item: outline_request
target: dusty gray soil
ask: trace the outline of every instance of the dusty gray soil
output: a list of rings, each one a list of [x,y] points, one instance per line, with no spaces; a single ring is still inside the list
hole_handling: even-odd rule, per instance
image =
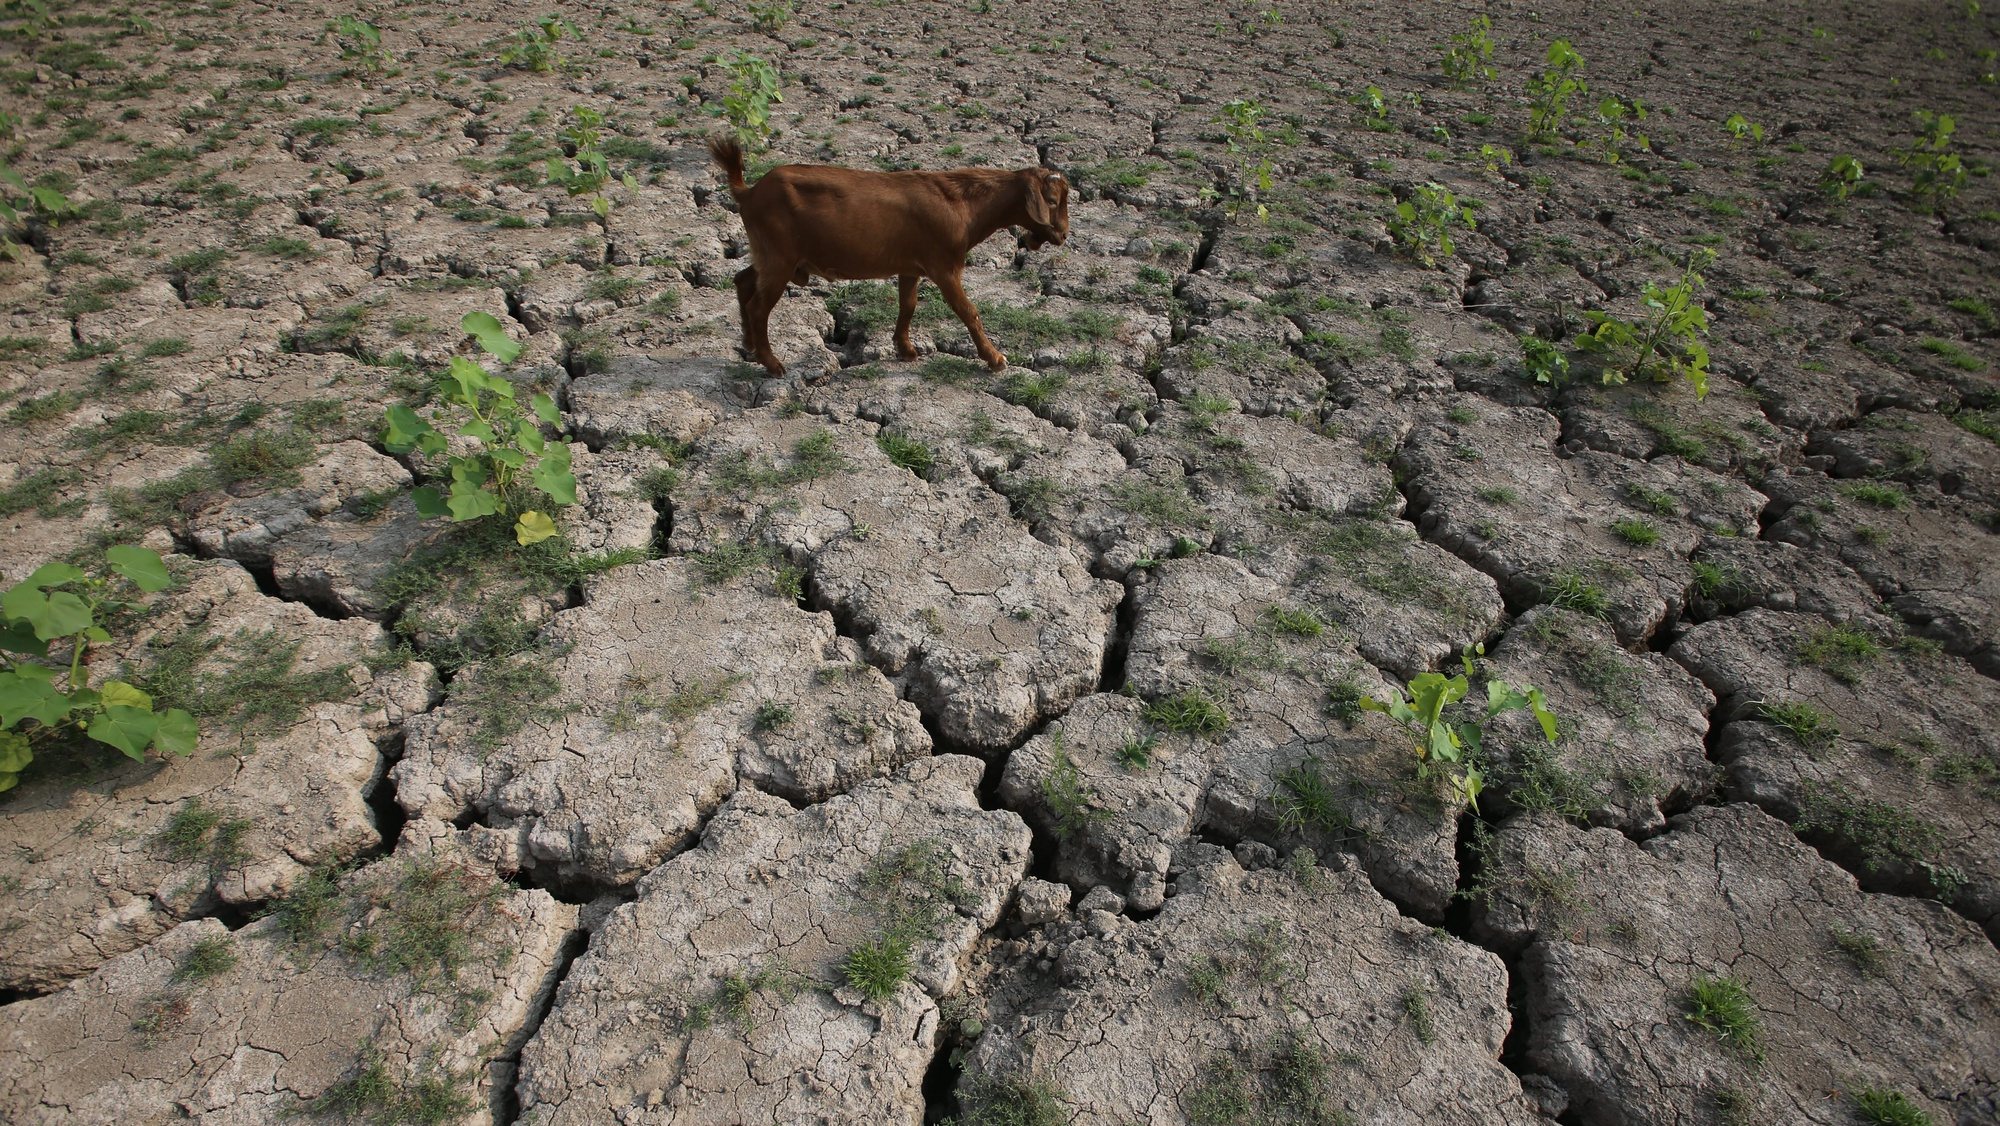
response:
[[[90,663],[198,716],[199,750],[162,761],[48,746],[0,805],[0,1119],[8,1122],[1053,1123],[2000,1123],[2000,329],[1999,14],[1970,5],[1682,4],[1647,15],[1567,3],[1492,8],[1493,74],[1450,84],[1439,60],[1469,13],[1452,4],[715,3],[573,7],[544,70],[517,55],[541,12],[490,4],[358,8],[222,0],[182,6],[0,6],[0,161],[81,210],[23,217],[0,291],[0,586],[121,542],[165,552],[177,584],[120,616]],[[928,286],[909,363],[895,358],[893,285],[795,285],[771,319],[785,381],[741,362],[734,286],[746,240],[699,142],[725,125],[738,52],[774,63],[782,96],[751,174],[793,160],[885,169],[1051,164],[1076,184],[1068,244],[1026,253],[1005,233],[971,252],[965,283],[1011,368],[990,374]],[[504,376],[556,400],[579,486],[556,540],[519,550],[503,529],[422,519],[410,494],[443,466],[385,446],[384,410],[426,403],[478,311],[525,346]],[[1486,723],[1477,805],[1420,770],[1409,732],[1357,700],[1468,666],[1475,678],[1541,688],[1560,721],[1552,744],[1523,712]],[[1593,310],[1636,321],[1703,250],[1707,397],[1581,349]],[[1529,84],[1556,37],[1574,42],[1589,86],[1558,138],[1528,142]],[[602,112],[608,210],[547,181],[575,106]],[[1965,185],[1942,200],[1916,192],[1917,111],[1953,114]],[[1396,214],[1431,183],[1471,210],[1425,263]],[[1537,381],[1518,341],[1534,333],[1569,361],[1567,376]],[[1866,168],[1846,200],[1820,182],[1840,154]],[[1612,97],[1646,109],[1610,160]]]

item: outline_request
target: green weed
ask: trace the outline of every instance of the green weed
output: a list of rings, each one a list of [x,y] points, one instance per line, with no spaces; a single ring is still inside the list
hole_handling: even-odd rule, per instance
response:
[[[1194,687],[1148,703],[1141,712],[1143,718],[1167,730],[1212,739],[1219,737],[1229,726],[1229,717],[1222,704],[1202,688]]]
[[[1755,1002],[1743,984],[1733,978],[1705,976],[1696,977],[1690,988],[1686,1003],[1685,1018],[1708,1030],[1745,1058],[1755,1061],[1763,1059],[1762,1029]]]

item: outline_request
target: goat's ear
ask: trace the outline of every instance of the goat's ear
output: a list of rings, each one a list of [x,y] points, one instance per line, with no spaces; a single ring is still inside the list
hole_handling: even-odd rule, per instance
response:
[[[1046,197],[1047,191],[1046,177],[1030,175],[1025,194],[1026,212],[1031,221],[1045,226],[1051,222],[1050,206]]]

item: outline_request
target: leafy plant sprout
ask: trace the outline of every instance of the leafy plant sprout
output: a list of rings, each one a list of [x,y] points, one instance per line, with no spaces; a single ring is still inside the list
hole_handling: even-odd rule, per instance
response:
[[[601,150],[603,115],[592,107],[576,106],[570,112],[570,123],[560,134],[571,152],[570,158],[552,157],[545,162],[549,183],[561,187],[572,197],[590,195],[592,210],[602,219],[608,216],[612,204],[602,191],[613,179],[606,156]],[[629,190],[637,191],[638,184],[629,172],[616,179]]]
[[[1708,314],[1696,297],[1705,282],[1700,270],[1714,260],[1714,252],[1703,250],[1690,254],[1678,279],[1667,288],[1648,281],[1641,298],[1649,313],[1640,323],[1628,322],[1600,309],[1585,312],[1593,327],[1578,337],[1578,347],[1606,357],[1602,381],[1607,384],[1623,384],[1630,373],[1662,379],[1677,375],[1687,378],[1699,400],[1707,394],[1709,354],[1700,338],[1708,332]]]
[[[67,563],[48,562],[0,595],[0,791],[11,789],[34,758],[34,748],[51,746],[77,735],[113,747],[137,762],[150,750],[163,755],[193,753],[198,736],[197,723],[187,711],[177,708],[155,709],[152,695],[121,679],[107,679],[92,688],[89,675],[92,646],[113,640],[105,625],[111,613],[137,605],[127,597],[131,590],[151,594],[173,585],[160,556],[147,549],[123,544],[106,549],[105,559],[116,578],[99,576]]]
[[[1395,215],[1387,225],[1394,240],[1426,267],[1434,267],[1443,259],[1451,257],[1456,249],[1450,234],[1453,225],[1476,228],[1470,207],[1461,204],[1453,193],[1434,181],[1417,186],[1409,197],[1397,205]]]
[[[1587,94],[1587,86],[1581,76],[1584,65],[1584,59],[1567,40],[1558,39],[1551,44],[1546,54],[1546,69],[1530,80],[1527,87],[1531,102],[1528,139],[1545,141],[1558,138],[1568,122],[1568,104],[1571,97]]]
[[[1853,191],[1862,185],[1865,169],[1861,161],[1850,154],[1840,154],[1833,157],[1821,174],[1820,185],[1823,191],[1838,201],[1845,201]]]
[[[1460,658],[1465,670],[1449,678],[1438,672],[1423,672],[1409,682],[1407,700],[1401,690],[1392,689],[1391,699],[1385,702],[1366,695],[1359,700],[1361,709],[1385,714],[1403,724],[1415,737],[1420,779],[1442,773],[1458,795],[1476,812],[1484,777],[1478,765],[1482,744],[1484,723],[1505,712],[1526,709],[1533,715],[1551,746],[1558,740],[1557,717],[1548,709],[1540,688],[1516,688],[1498,680],[1487,680],[1487,700],[1481,718],[1454,723],[1444,716],[1447,708],[1467,696],[1474,667],[1471,650]]]
[[[722,100],[722,111],[742,143],[748,148],[760,151],[766,146],[771,135],[770,106],[784,101],[780,92],[780,75],[776,68],[759,56],[741,51],[719,59],[731,80]]]
[[[1448,81],[1455,86],[1467,87],[1481,80],[1491,80],[1498,75],[1492,64],[1494,45],[1490,35],[1492,27],[1491,19],[1482,13],[1470,18],[1467,29],[1452,36],[1443,58],[1443,70]]]
[[[1248,99],[1233,99],[1225,104],[1214,120],[1223,126],[1228,151],[1237,163],[1236,181],[1231,187],[1231,194],[1235,202],[1228,212],[1234,217],[1244,201],[1255,203],[1259,222],[1268,220],[1268,207],[1260,201],[1260,194],[1272,190],[1274,166],[1268,155],[1268,139],[1259,122],[1265,110],[1257,101]]]
[[[449,493],[431,485],[415,490],[411,497],[421,516],[448,516],[459,523],[501,513],[515,516],[516,540],[525,547],[557,535],[555,522],[538,508],[522,508],[524,479],[556,506],[576,503],[576,485],[567,444],[542,437],[540,424],[559,425],[560,416],[551,397],[539,392],[531,399],[532,418],[520,408],[513,384],[465,356],[454,356],[441,388],[447,404],[432,416],[439,422],[450,407],[467,417],[450,431],[475,442],[477,453],[448,455]],[[395,454],[418,452],[430,458],[449,454],[449,436],[411,408],[400,404],[387,409],[383,445]],[[476,311],[462,318],[461,327],[479,340],[482,348],[506,364],[513,361],[523,346],[507,337],[495,317]]]

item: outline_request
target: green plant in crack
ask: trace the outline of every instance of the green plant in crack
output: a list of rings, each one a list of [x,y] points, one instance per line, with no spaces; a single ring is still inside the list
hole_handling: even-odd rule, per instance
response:
[[[1080,769],[1068,753],[1061,732],[1057,731],[1049,734],[1050,763],[1040,785],[1041,796],[1053,822],[1053,830],[1060,841],[1073,842],[1091,827],[1110,816],[1109,811],[1099,808],[1095,793],[1083,779]]]
[[[777,69],[759,56],[738,50],[717,59],[729,77],[729,85],[722,100],[722,111],[745,147],[753,151],[761,151],[770,138],[770,107],[783,101],[780,90],[781,78]]]
[[[330,1086],[307,1106],[310,1113],[339,1115],[348,1121],[363,1115],[367,1122],[384,1126],[440,1126],[461,1120],[475,1108],[477,1102],[467,1089],[470,1078],[442,1071],[422,1070],[404,1084],[392,1077],[377,1047],[365,1044],[354,1071]]]
[[[348,907],[357,922],[342,939],[342,950],[372,972],[407,976],[421,986],[438,980],[454,984],[460,971],[489,953],[475,941],[475,932],[499,910],[503,885],[473,869],[440,857],[426,856],[404,861],[378,872],[355,888]]]
[[[1577,338],[1578,347],[1603,357],[1602,383],[1621,384],[1633,375],[1663,380],[1677,376],[1687,379],[1699,400],[1707,395],[1709,352],[1700,339],[1708,333],[1708,314],[1696,296],[1705,283],[1701,272],[1714,258],[1713,251],[1703,250],[1688,256],[1678,280],[1665,288],[1649,280],[1642,293],[1642,303],[1648,311],[1640,321],[1628,321],[1600,309],[1584,313],[1592,327]]]
[[[1549,141],[1558,138],[1567,124],[1569,98],[1587,94],[1587,86],[1582,76],[1585,61],[1568,41],[1559,39],[1552,42],[1545,55],[1546,69],[1528,81],[1527,89],[1530,99],[1530,115],[1527,135],[1530,141]]]
[[[1852,1095],[1855,1110],[1865,1122],[1875,1126],[1933,1126],[1934,1118],[1899,1091],[1875,1086],[1865,1086],[1855,1090]]]
[[[1763,1059],[1762,1028],[1756,1003],[1743,983],[1733,978],[1701,975],[1692,982],[1687,993],[1683,1015],[1688,1020],[1716,1035],[1720,1040],[1746,1059],[1757,1061]]]
[[[1898,153],[1899,163],[1912,171],[1912,195],[1932,209],[1941,208],[1944,203],[1956,197],[1968,180],[1968,172],[1952,141],[1956,126],[1953,115],[1923,110],[1915,112],[1921,133],[1909,146]]]
[[[981,1079],[961,1100],[961,1113],[956,1118],[945,1118],[939,1126],[1065,1126],[1070,1120],[1061,1088],[1048,1080],[1018,1077],[1006,1080]]]
[[[1796,743],[1809,748],[1822,748],[1831,746],[1838,735],[1838,729],[1832,718],[1803,702],[1781,701],[1758,704],[1757,717],[1783,729]]]
[[[1881,646],[1868,634],[1852,626],[1827,624],[1815,627],[1797,646],[1793,655],[1799,661],[1822,669],[1835,679],[1845,684],[1858,685],[1864,680],[1866,671],[1882,654]]]
[[[894,995],[912,971],[911,955],[916,943],[936,938],[958,907],[975,901],[978,895],[948,871],[952,853],[942,841],[928,837],[881,856],[861,875],[861,897],[884,923],[883,935],[852,949],[842,962],[842,974],[848,985],[878,1003]]]
[[[919,440],[887,429],[877,432],[876,444],[889,458],[891,462],[921,477],[928,478],[936,465],[935,454],[927,444]]]
[[[603,113],[587,106],[576,106],[569,111],[569,122],[560,134],[569,156],[550,157],[546,163],[548,183],[563,189],[571,197],[589,196],[592,209],[601,219],[607,217],[613,205],[603,190],[614,181],[630,191],[638,191],[638,182],[629,172],[614,176],[602,146]]]
[[[477,361],[455,355],[440,390],[446,402],[427,419],[403,404],[388,407],[382,444],[393,453],[444,457],[451,484],[447,493],[435,486],[419,487],[411,495],[420,516],[447,516],[460,523],[494,515],[512,516],[517,543],[527,547],[558,535],[554,520],[535,506],[537,496],[558,507],[576,503],[576,488],[568,445],[544,438],[541,425],[558,426],[561,420],[551,396],[538,392],[531,401],[532,415],[522,410],[510,380],[489,374]],[[477,311],[462,318],[461,327],[502,363],[511,363],[523,346],[509,339],[495,317]],[[472,453],[451,453],[451,434],[473,440]]]
[[[1245,203],[1253,204],[1259,222],[1268,220],[1269,210],[1262,197],[1272,190],[1275,165],[1270,157],[1270,142],[1261,123],[1265,108],[1255,99],[1231,99],[1212,120],[1223,127],[1227,150],[1235,166],[1235,174],[1227,189],[1229,202],[1225,212],[1232,218],[1238,214]]]
[[[182,708],[194,716],[241,734],[254,735],[291,728],[314,704],[350,699],[356,692],[346,664],[301,673],[295,670],[302,639],[288,639],[275,630],[239,631],[224,642],[215,638],[205,621],[189,626],[170,642],[150,651],[151,661],[138,682],[159,701]]]
[[[517,66],[538,73],[552,72],[562,68],[563,62],[556,49],[556,44],[566,37],[575,38],[578,34],[576,27],[559,15],[552,14],[543,17],[526,27],[518,29],[499,53],[499,61],[505,66]]]
[[[227,816],[222,811],[207,806],[198,798],[192,798],[176,810],[158,835],[157,842],[170,859],[178,863],[205,862],[212,880],[247,862],[250,857],[245,840],[255,825],[247,818]]]
[[[1408,198],[1398,203],[1387,227],[1396,243],[1425,267],[1433,267],[1453,255],[1456,248],[1450,233],[1454,225],[1475,230],[1476,224],[1470,207],[1459,202],[1455,194],[1434,181],[1415,186]]]
[[[1392,687],[1391,698],[1386,702],[1365,696],[1359,703],[1364,710],[1382,713],[1403,724],[1414,736],[1419,778],[1441,776],[1476,813],[1478,796],[1485,786],[1480,763],[1484,723],[1508,711],[1529,710],[1552,746],[1558,738],[1557,717],[1548,709],[1539,687],[1516,688],[1500,680],[1487,680],[1483,715],[1456,723],[1445,717],[1446,709],[1468,696],[1473,665],[1470,653],[1463,658],[1464,672],[1448,677],[1436,672],[1421,673],[1409,682],[1407,699],[1403,691]]]
[[[179,960],[170,980],[177,983],[202,983],[224,975],[236,965],[239,959],[233,940],[227,935],[212,935],[198,940]]]
[[[1317,757],[1309,757],[1277,774],[1273,796],[1280,828],[1288,832],[1299,833],[1311,831],[1339,838],[1354,834],[1356,826],[1335,786],[1325,775],[1322,762]]]

